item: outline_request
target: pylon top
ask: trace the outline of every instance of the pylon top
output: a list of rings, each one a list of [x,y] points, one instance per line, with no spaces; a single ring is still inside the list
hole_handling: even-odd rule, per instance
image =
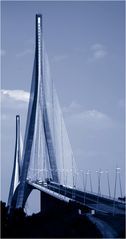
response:
[[[40,18],[38,17],[42,18],[42,14],[36,14],[36,18]]]

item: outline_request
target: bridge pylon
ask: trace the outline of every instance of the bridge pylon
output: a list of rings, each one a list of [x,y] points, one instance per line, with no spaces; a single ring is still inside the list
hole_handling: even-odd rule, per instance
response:
[[[8,200],[7,206],[8,206],[10,212],[10,210],[13,196],[18,185],[20,181],[21,170],[21,166],[22,150],[21,144],[22,144],[21,140],[20,127],[20,116],[18,115],[16,115],[16,134],[15,147],[14,162],[12,176],[10,188]]]
[[[28,186],[27,182],[28,174],[29,167],[32,155],[32,149],[34,146],[34,138],[36,137],[36,143],[38,138],[36,135],[38,131],[38,120],[40,121],[39,117],[41,114],[41,123],[43,131],[45,147],[47,152],[46,153],[48,156],[48,163],[51,169],[51,179],[56,182],[59,183],[58,173],[55,154],[54,146],[52,140],[52,135],[48,116],[47,107],[47,97],[45,91],[45,89],[47,82],[45,82],[44,67],[44,47],[42,27],[42,15],[37,13],[36,18],[36,22],[35,45],[35,53],[33,69],[32,81],[30,95],[28,110],[26,126],[24,141],[23,149],[22,162],[22,166],[20,174],[20,182],[16,190],[14,195],[11,193],[13,196],[12,200],[9,200],[9,205],[12,204],[14,208],[23,208],[26,200],[26,196],[28,193]],[[12,187],[9,189],[12,190]]]

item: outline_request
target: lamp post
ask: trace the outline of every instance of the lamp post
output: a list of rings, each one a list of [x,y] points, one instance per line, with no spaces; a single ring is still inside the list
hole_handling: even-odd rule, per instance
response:
[[[90,186],[91,194],[93,192],[92,181],[91,174],[91,170],[89,170],[89,176],[90,182]]]
[[[107,178],[108,188],[109,198],[111,198],[110,183],[109,180],[109,173],[107,169],[106,172]]]
[[[118,173],[120,176],[120,168],[118,167],[116,167],[115,178],[115,183],[114,192],[113,205],[113,217],[115,215],[115,211],[116,201],[116,191],[117,183],[117,179]],[[121,182],[119,179],[120,183],[122,183]],[[121,187],[120,189],[122,190]],[[120,185],[121,185],[122,184],[120,184]],[[121,192],[122,194],[122,191]]]
[[[66,190],[67,185],[67,181],[68,171],[66,169],[65,181],[65,195],[66,197],[66,192],[67,188]]]
[[[85,205],[85,183],[84,176],[84,172],[85,171],[81,170],[82,174],[82,186],[84,195],[83,193],[84,197],[83,198],[83,202]]]
[[[73,172],[73,188],[72,195],[72,199],[75,199],[75,195],[76,181],[76,173]]]
[[[100,170],[98,171],[96,171],[96,172],[98,176],[98,189],[97,202],[97,208],[98,206],[99,200],[99,196],[101,196],[101,174],[104,172]]]
[[[84,191],[84,205],[86,202],[86,190],[87,182],[88,170],[85,174],[85,178]]]

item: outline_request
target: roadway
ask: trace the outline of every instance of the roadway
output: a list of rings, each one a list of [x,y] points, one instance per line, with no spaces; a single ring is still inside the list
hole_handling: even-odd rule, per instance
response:
[[[35,188],[61,200],[68,203],[72,201],[76,203],[78,209],[78,213],[82,215],[86,215],[92,223],[94,223],[96,226],[100,231],[102,235],[102,238],[113,238],[120,237],[120,235],[124,234],[125,226],[125,203],[105,197],[91,193],[87,192],[83,192],[72,188],[63,186],[53,182],[44,183],[42,182],[29,181],[27,182]]]
[[[62,185],[60,185],[51,181],[47,183],[39,182],[28,182],[32,185],[42,191],[44,191],[51,195],[55,197],[55,196],[61,200],[67,201],[67,202],[71,200],[87,206],[93,210],[104,213],[105,214],[117,214],[124,215],[125,213],[125,203],[105,197],[92,193],[87,192],[83,192],[79,190],[68,187],[66,187]]]

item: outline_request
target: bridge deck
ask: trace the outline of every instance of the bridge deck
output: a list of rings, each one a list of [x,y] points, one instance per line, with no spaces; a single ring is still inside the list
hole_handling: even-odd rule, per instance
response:
[[[116,200],[114,200],[107,198],[94,194],[86,192],[84,192],[57,184],[52,182],[48,183],[44,183],[28,182],[30,184],[34,187],[51,195],[61,200],[68,202],[71,200],[78,202],[84,205],[86,205],[90,208],[96,211],[100,211],[105,214],[117,214],[124,215],[125,213],[125,203],[120,202]]]
[[[92,223],[94,223],[101,233],[103,238],[112,238],[119,237],[124,233],[125,227],[125,203],[122,203],[118,201],[114,201],[111,199],[106,198],[102,197],[98,197],[97,195],[89,193],[85,193],[81,191],[66,187],[52,182],[48,183],[45,183],[27,182],[35,188],[61,200],[62,200],[68,203],[71,201],[75,202],[81,209],[81,211],[79,208],[78,212],[80,211],[82,215],[86,215]],[[90,209],[87,213],[85,210],[86,208]],[[95,214],[91,215],[94,210]]]

